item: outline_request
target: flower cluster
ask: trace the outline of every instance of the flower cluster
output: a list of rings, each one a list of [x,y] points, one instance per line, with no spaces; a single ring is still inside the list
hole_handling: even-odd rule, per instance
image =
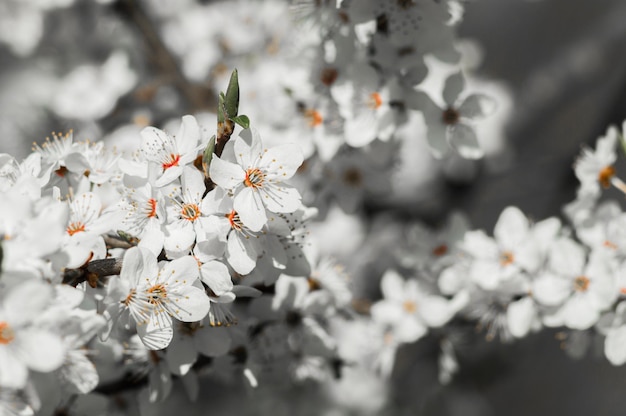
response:
[[[324,395],[316,411],[329,414],[385,414],[386,386],[400,365],[401,349],[416,343],[436,343],[440,381],[447,384],[459,368],[457,357],[473,331],[488,341],[510,342],[546,328],[562,328],[567,349],[581,351],[592,336],[603,342],[605,357],[614,365],[626,364],[626,216],[619,203],[602,199],[610,187],[626,193],[616,166],[619,146],[626,147],[621,131],[611,126],[593,149],[584,149],[573,170],[580,183],[576,199],[564,208],[565,219],[531,220],[515,206],[504,208],[491,233],[472,229],[463,214],[454,213],[438,228],[385,212],[430,174],[470,166],[491,151],[479,128],[490,119],[492,136],[502,136],[502,120],[486,117],[501,111],[488,95],[472,86],[471,55],[454,34],[465,6],[457,0],[229,1],[186,1],[174,6],[155,0],[115,2],[118,9],[130,8],[155,48],[170,49],[172,62],[163,64],[181,91],[180,98],[166,86],[144,83],[132,55],[117,49],[100,65],[82,63],[49,88],[60,93],[39,98],[51,115],[77,121],[80,133],[54,133],[21,161],[5,153],[0,158],[0,414],[154,414],[168,398],[184,393],[189,401],[203,400],[202,379],[273,393],[256,396],[253,413],[293,386]],[[18,54],[29,55],[41,40],[43,20],[52,9],[71,8],[74,0],[9,2],[0,5],[0,40]],[[198,112],[155,127],[147,126],[195,97],[189,90],[222,83],[226,67],[237,67],[213,114]],[[122,113],[131,102],[133,121],[96,142],[77,139],[83,130],[97,131]],[[253,82],[241,99],[250,118],[239,113],[238,75]],[[227,21],[229,30],[206,22]],[[106,8],[108,0],[97,0],[99,10]],[[417,198],[437,199],[421,191]],[[333,409],[322,409],[330,396]],[[159,31],[145,30],[151,21]]]

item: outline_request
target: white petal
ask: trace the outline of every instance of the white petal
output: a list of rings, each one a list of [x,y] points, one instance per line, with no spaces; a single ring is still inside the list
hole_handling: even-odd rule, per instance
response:
[[[144,325],[137,325],[137,332],[141,340],[146,347],[151,350],[160,350],[166,348],[170,343],[173,337],[173,330],[171,326],[159,327]]]
[[[170,370],[174,375],[181,376],[185,375],[191,368],[197,359],[197,354],[192,337],[188,335],[179,335],[172,340],[166,351],[167,362]]]
[[[518,338],[521,338],[527,335],[535,318],[535,305],[531,297],[525,297],[517,301],[511,303],[507,310],[507,324],[512,335]]]
[[[208,285],[212,292],[219,296],[227,292],[233,291],[233,284],[227,266],[220,262],[216,261],[211,261],[202,265],[201,270],[200,277],[203,282]]]
[[[484,153],[479,143],[473,128],[461,122],[459,122],[451,126],[448,126],[447,135],[448,141],[451,147],[457,151],[462,157],[469,159],[479,159],[483,157]]]
[[[74,393],[87,394],[96,388],[99,382],[99,376],[93,363],[86,357],[84,353],[71,351],[68,355],[64,365],[60,370],[60,374],[64,381],[69,384]]]
[[[16,287],[12,288],[5,298],[3,307],[4,317],[11,326],[19,326],[33,321],[39,317],[50,302],[53,296],[53,290],[51,286],[38,281],[33,280],[22,283]]]
[[[610,363],[617,366],[622,365],[626,362],[626,326],[620,326],[620,327],[612,329],[608,332],[605,340],[604,349],[605,355]]]
[[[65,357],[65,348],[59,336],[34,328],[23,329],[17,334],[13,342],[15,353],[28,367],[34,370],[44,372],[50,372],[60,367]]]
[[[267,216],[265,211],[265,207],[262,202],[259,192],[251,187],[244,187],[235,197],[233,203],[234,210],[238,213],[241,220],[251,231],[260,231],[263,226],[267,223]]]
[[[203,290],[193,286],[181,286],[177,291],[168,291],[168,297],[169,301],[166,305],[168,312],[177,319],[184,322],[194,322],[202,320],[208,314],[210,307],[210,300]]]
[[[518,208],[513,206],[509,206],[503,210],[499,217],[494,229],[494,236],[500,245],[502,247],[508,250],[513,250],[527,238],[529,230],[529,222],[525,215]]]
[[[173,150],[170,137],[162,130],[152,127],[146,127],[140,132],[141,138],[141,150],[147,160],[161,164],[161,156],[168,153],[171,150]]]
[[[406,317],[399,322],[394,331],[396,336],[399,341],[408,343],[416,341],[427,333],[427,327],[420,322],[414,317]]]
[[[217,155],[213,155],[209,170],[211,179],[218,185],[226,189],[232,189],[241,184],[242,184],[245,179],[245,171],[239,165],[226,161],[220,159]]]
[[[158,272],[157,260],[154,254],[150,251],[146,249],[137,247],[133,247],[128,249],[124,257],[120,275],[120,278],[128,282],[131,288],[136,288],[140,282],[146,279],[151,279],[157,276]]]
[[[297,145],[293,144],[285,144],[270,148],[263,155],[258,167],[264,167],[267,172],[271,174],[271,177],[279,181],[283,181],[292,177],[303,162],[303,156],[301,148]]]
[[[28,371],[26,365],[21,360],[16,357],[8,346],[2,345],[0,347],[0,387],[3,387],[15,389],[20,389],[26,386]]]
[[[245,275],[251,272],[254,268],[256,264],[258,253],[254,244],[250,240],[255,237],[246,238],[233,231],[229,234],[227,244],[226,258],[235,271],[241,274]]]
[[[502,272],[499,264],[492,261],[487,261],[477,260],[471,264],[469,275],[471,279],[482,288],[486,290],[493,290],[497,288],[502,279]]]
[[[449,301],[439,296],[428,296],[421,299],[417,307],[419,315],[426,324],[431,327],[440,327],[446,324],[453,316],[455,311],[452,309]]]
[[[465,87],[465,81],[463,76],[460,71],[452,74],[446,79],[443,91],[443,96],[444,100],[449,107],[452,107]]]
[[[386,271],[381,280],[381,289],[385,299],[390,300],[396,301],[400,302],[404,300],[406,295],[405,285],[405,281],[398,273],[393,270]]]
[[[265,192],[261,192],[262,200],[268,210],[275,213],[291,213],[297,210],[301,205],[301,195],[297,189],[289,185],[281,183],[281,184],[270,187]]]
[[[551,270],[565,276],[574,277],[583,274],[583,271],[586,260],[586,256],[585,251],[582,246],[572,240],[565,238],[561,238],[552,245],[549,262]]]
[[[463,117],[474,119],[484,117],[490,115],[495,111],[497,106],[495,100],[491,97],[481,94],[472,94],[465,99],[458,109],[459,114]]]
[[[596,308],[587,296],[574,294],[574,296],[567,301],[563,308],[563,312],[564,322],[566,326],[573,329],[584,330],[589,328],[597,322],[600,316],[599,310]]]
[[[573,286],[573,282],[569,279],[556,276],[556,275],[545,273],[536,279],[532,284],[532,289],[533,297],[540,303],[547,306],[556,306],[561,304],[569,297],[572,292]]]
[[[195,117],[190,115],[186,115],[182,117],[182,122],[180,128],[176,137],[177,147],[181,154],[192,152],[194,148],[196,148],[200,140],[201,135],[200,128]]]

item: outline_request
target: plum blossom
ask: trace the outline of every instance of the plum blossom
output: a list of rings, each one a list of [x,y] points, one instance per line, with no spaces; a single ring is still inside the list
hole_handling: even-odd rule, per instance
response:
[[[619,293],[615,271],[612,262],[605,252],[595,251],[590,254],[588,260],[584,248],[576,242],[566,238],[561,238],[553,244],[550,251],[548,268],[534,280],[532,290],[534,298],[541,304],[557,308],[552,314],[546,313],[546,323],[551,326],[564,325],[572,329],[583,330],[589,328],[598,321],[602,312],[608,309],[616,299]]]
[[[53,294],[52,286],[37,281],[28,281],[13,288],[3,296],[0,302],[0,387],[19,389],[26,386],[29,369],[42,372],[50,372],[62,366],[66,351],[60,336],[49,329],[38,324],[43,318]]]
[[[173,137],[161,130],[154,127],[146,127],[141,132],[141,145],[140,149],[145,158],[149,161],[158,165],[160,172],[155,182],[156,187],[162,187],[172,182],[179,177],[183,172],[183,168],[194,161],[198,153],[203,146],[200,142],[202,135],[202,131],[195,118],[188,115],[183,117],[182,123],[177,135]]]
[[[459,98],[465,86],[465,79],[460,71],[449,76],[444,84],[443,97],[445,105],[443,108],[436,104],[429,95],[421,91],[415,91],[407,100],[407,107],[423,112],[428,129],[427,140],[434,156],[441,158],[448,154],[450,147],[463,157],[469,159],[477,159],[482,157],[483,153],[472,125],[472,121],[485,117],[494,110],[494,104],[491,98],[481,94],[472,94],[461,100]]]
[[[215,183],[233,194],[233,208],[238,214],[243,224],[253,231],[259,231],[268,221],[266,210],[275,213],[286,213],[293,212],[300,207],[301,196],[297,190],[283,182],[293,176],[303,160],[302,153],[297,145],[286,144],[264,149],[259,133],[253,129],[243,130],[234,143],[234,151],[236,163],[214,156],[210,168],[210,176]]]
[[[373,320],[381,324],[386,324],[390,326],[395,338],[400,342],[413,342],[424,336],[428,331],[428,327],[440,327],[449,321],[460,308],[464,306],[464,296],[456,298],[450,301],[440,296],[427,293],[415,280],[405,280],[396,272],[388,269],[381,281],[381,288],[384,298],[373,305],[371,311]]]
[[[112,326],[122,313],[128,311],[136,324],[138,333],[143,343],[150,349],[156,350],[165,348],[170,343],[173,334],[172,317],[184,322],[192,322],[199,321],[207,315],[211,304],[203,289],[198,286],[198,266],[196,260],[189,255],[158,266],[155,254],[146,249],[134,247],[126,251],[120,277],[109,285],[109,297],[113,300],[108,309],[109,325]]]

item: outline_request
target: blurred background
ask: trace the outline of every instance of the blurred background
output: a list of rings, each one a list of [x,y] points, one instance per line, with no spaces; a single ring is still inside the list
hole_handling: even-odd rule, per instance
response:
[[[20,159],[29,154],[33,142],[41,143],[52,132],[72,130],[79,139],[106,139],[124,148],[145,124],[160,126],[187,113],[203,113],[209,121],[216,104],[216,90],[225,87],[225,78],[230,72],[229,61],[221,59],[225,52],[237,57],[287,30],[280,10],[267,6],[262,13],[277,15],[272,29],[247,24],[245,1],[231,0],[241,6],[242,16],[232,17],[228,7],[217,7],[202,15],[195,7],[217,2],[203,0],[172,2],[165,0],[0,0],[0,153],[9,153]],[[474,69],[477,79],[497,83],[510,99],[503,136],[497,138],[499,145],[482,160],[440,169],[437,177],[409,186],[388,205],[370,200],[372,210],[396,210],[407,216],[435,223],[454,208],[467,213],[473,226],[491,231],[501,210],[515,204],[534,220],[560,214],[563,205],[574,199],[577,184],[571,167],[583,144],[592,144],[612,123],[619,126],[626,117],[626,2],[619,0],[478,0],[465,3],[465,14],[457,35],[472,42],[480,59]],[[416,414],[412,409],[422,408],[422,414],[445,415],[555,415],[622,414],[626,404],[626,370],[610,366],[593,339],[572,341],[591,344],[591,353],[577,359],[570,358],[576,351],[563,352],[566,342],[556,331],[546,331],[510,345],[482,342],[469,346],[461,357],[461,371],[449,386],[432,388],[436,375],[436,353],[421,343],[401,349],[393,377],[393,401],[406,414]],[[210,397],[199,400],[199,409],[212,405],[216,413],[238,411],[236,403],[218,404]],[[256,81],[240,76],[243,91]],[[219,25],[229,17],[235,29]],[[414,356],[426,357],[416,369]],[[295,411],[288,408],[273,409],[279,414]]]

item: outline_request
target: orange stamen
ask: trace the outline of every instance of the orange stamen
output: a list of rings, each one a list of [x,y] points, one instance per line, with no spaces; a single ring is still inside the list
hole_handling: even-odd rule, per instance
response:
[[[162,164],[162,169],[166,170],[174,166],[177,166],[180,160],[180,155],[178,154],[170,154],[169,159],[170,157],[169,161],[167,161]]]
[[[156,217],[156,210],[157,202],[156,200],[151,198],[147,201],[150,208],[149,212],[147,216],[149,218]]]
[[[85,230],[85,224],[84,224],[80,222],[72,222],[74,223],[70,223],[66,230],[69,235],[72,236],[77,233],[80,232],[84,232]]]
[[[574,289],[579,292],[583,292],[587,291],[590,283],[590,279],[588,277],[584,276],[578,276],[574,281]]]
[[[7,322],[1,321],[0,322],[0,344],[9,344],[14,338],[14,333],[12,329],[8,324]]]
[[[514,255],[513,253],[509,251],[504,251],[506,252],[501,253],[500,259],[500,263],[502,267],[508,266],[514,262]]]
[[[253,168],[246,171],[246,175],[244,180],[244,184],[246,187],[259,188],[263,186],[265,175],[262,171],[257,168]]]
[[[372,108],[373,109],[377,109],[381,106],[383,102],[382,98],[380,94],[376,92],[370,94],[370,99],[368,102],[368,106]]]
[[[605,189],[610,187],[611,179],[615,174],[615,168],[612,166],[607,166],[600,171],[598,176],[598,180],[602,186]]]
[[[199,207],[195,204],[184,204],[182,207],[181,211],[181,215],[183,219],[185,219],[189,221],[195,221],[200,215],[200,211]]]
[[[312,128],[321,125],[323,122],[323,118],[321,114],[317,111],[313,109],[309,109],[304,112],[304,116],[308,121],[308,125]]]

